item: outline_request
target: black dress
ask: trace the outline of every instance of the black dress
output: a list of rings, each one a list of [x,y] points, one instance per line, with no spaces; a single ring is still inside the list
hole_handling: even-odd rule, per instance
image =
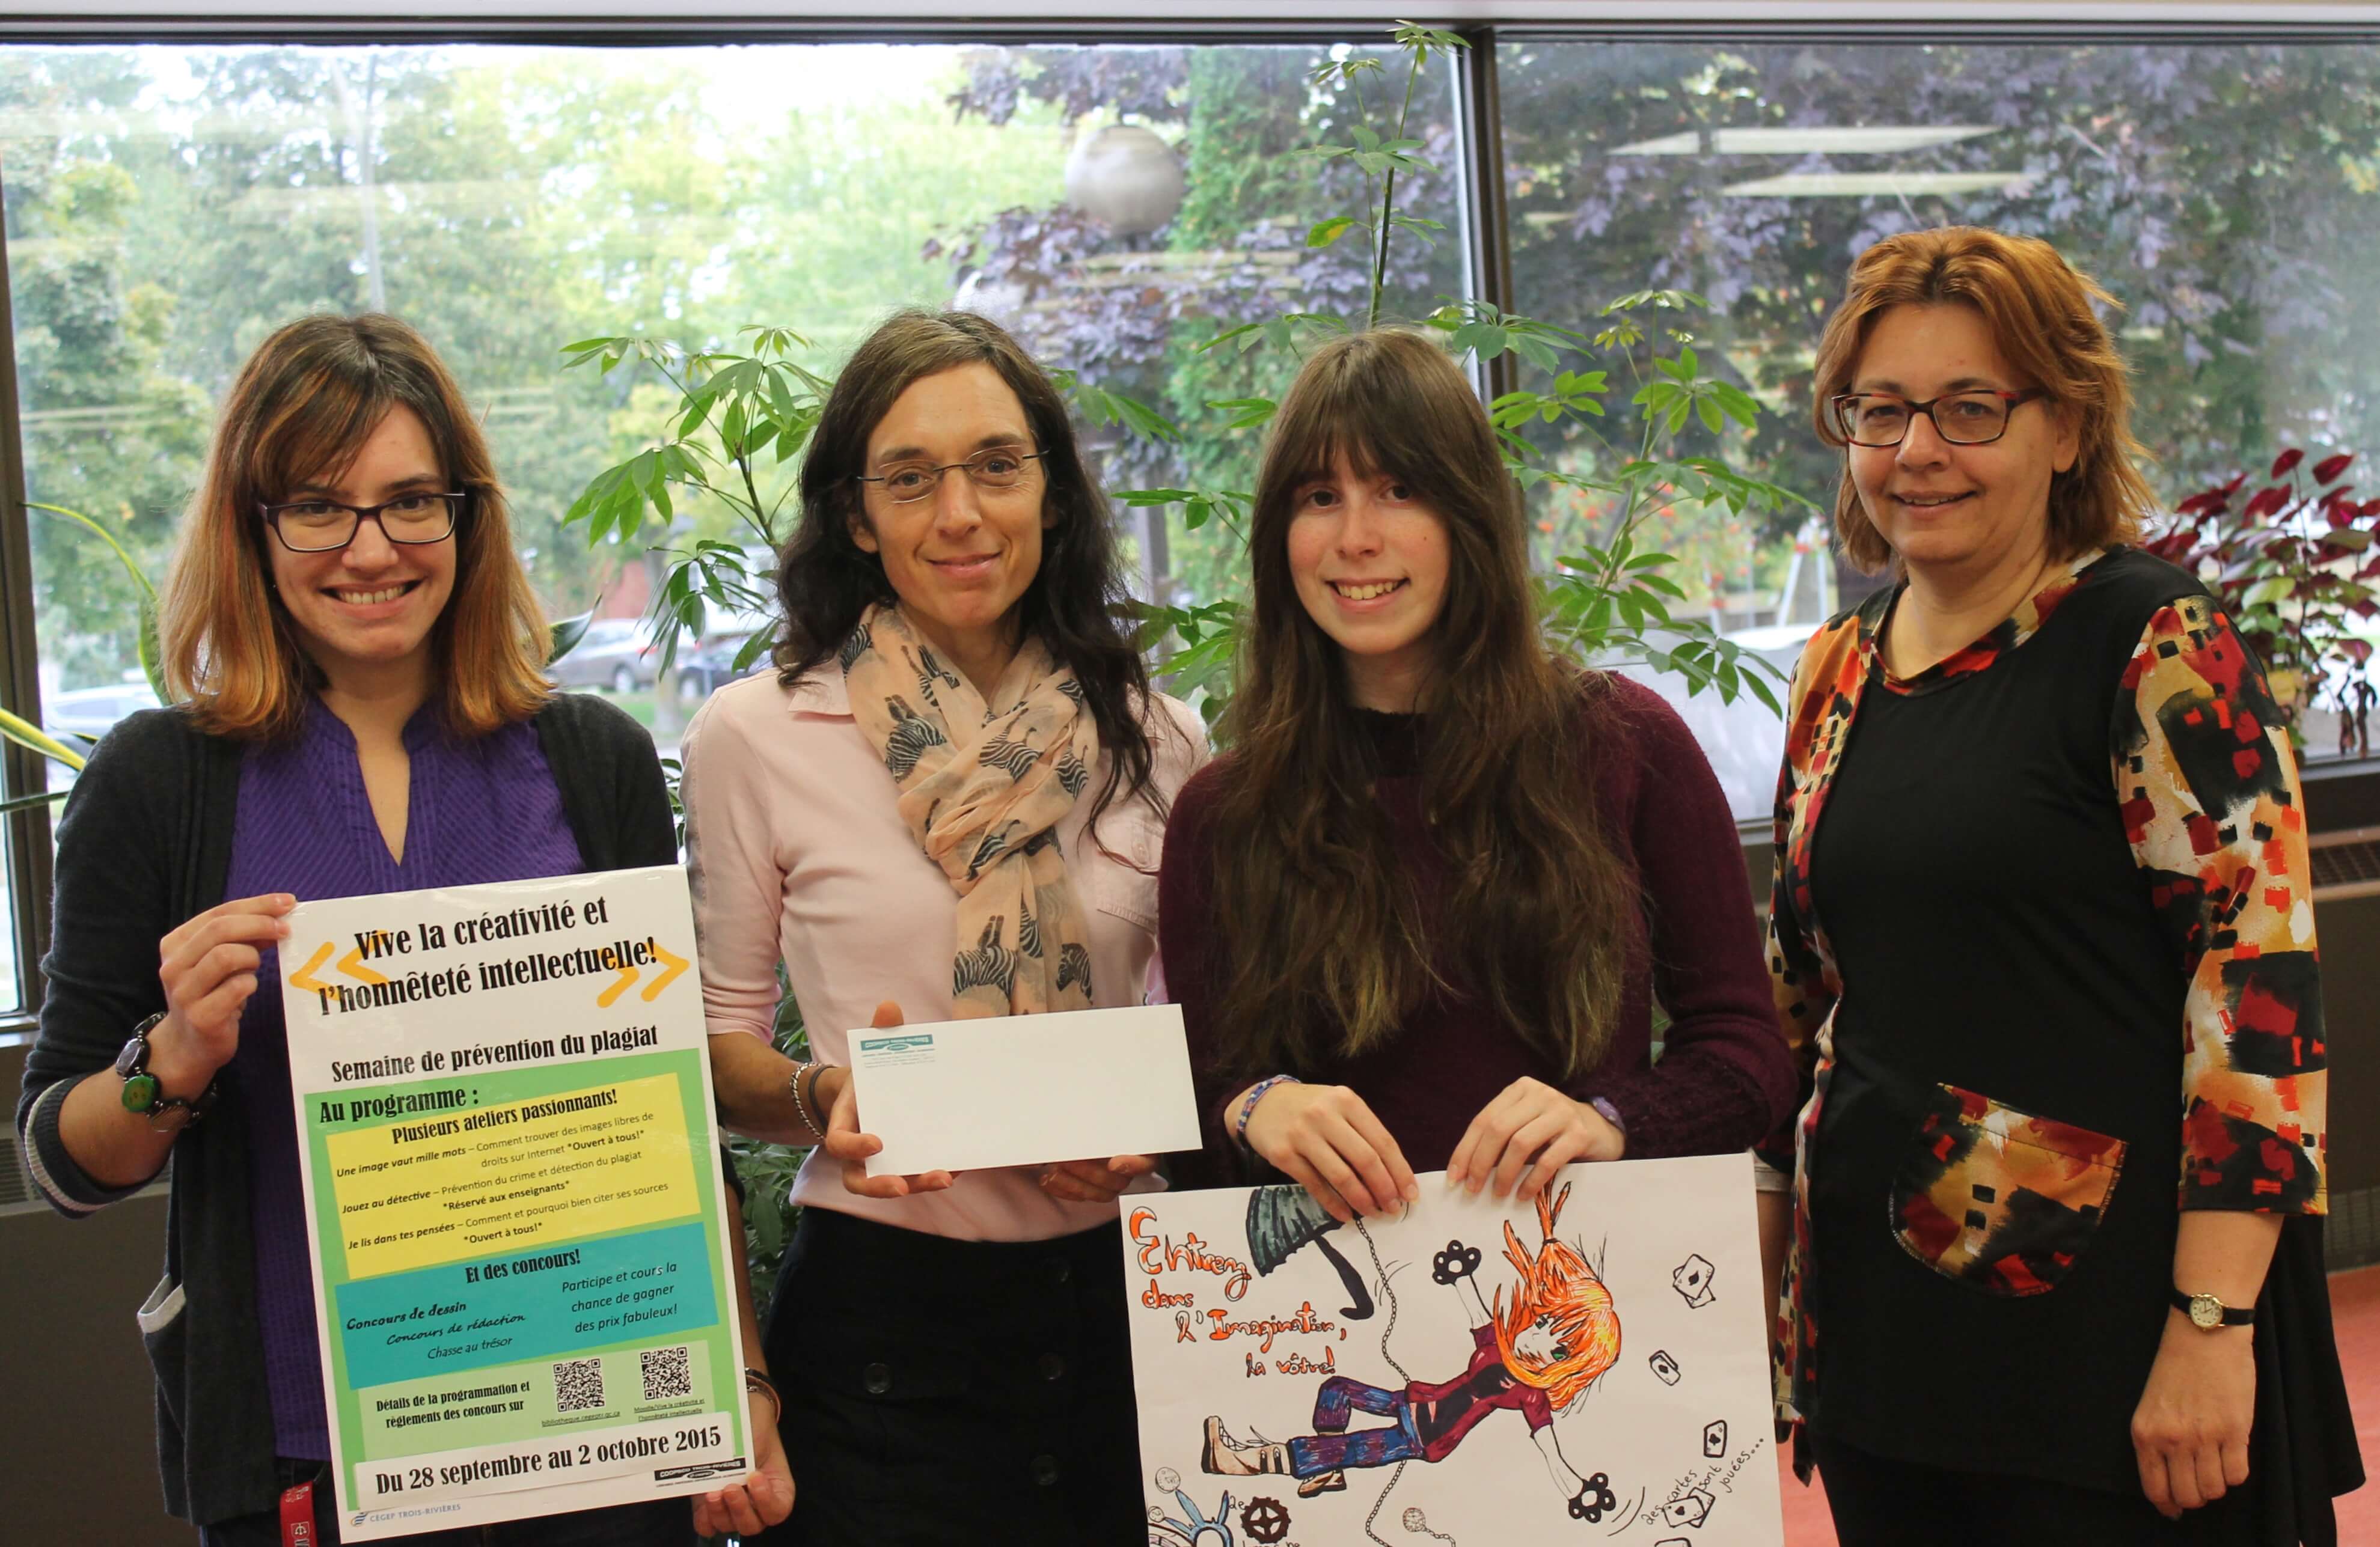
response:
[[[2081,559],[1985,639],[1906,683],[1889,677],[1876,648],[1896,591],[1822,631],[1806,656],[1779,814],[1779,885],[1772,965],[1789,1023],[1822,1049],[1815,1098],[1803,1121],[1794,1404],[1819,1440],[1887,1460],[2140,1496],[2130,1427],[2166,1323],[2180,1209],[2258,1209],[2292,1215],[2260,1309],[2253,1499],[2228,1506],[2240,1542],[2333,1541],[2329,1496],[2361,1481],[2319,1270],[2324,1125],[2321,1007],[2296,780],[2261,673],[2195,579],[2133,550]]]

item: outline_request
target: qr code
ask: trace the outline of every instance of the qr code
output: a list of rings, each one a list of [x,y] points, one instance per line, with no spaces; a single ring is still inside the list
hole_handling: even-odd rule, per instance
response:
[[[688,1347],[679,1347],[645,1350],[640,1355],[641,1372],[644,1399],[648,1402],[692,1395],[692,1384]]]
[[[600,1408],[606,1405],[602,1370],[600,1357],[556,1362],[552,1366],[558,1411],[570,1412]]]

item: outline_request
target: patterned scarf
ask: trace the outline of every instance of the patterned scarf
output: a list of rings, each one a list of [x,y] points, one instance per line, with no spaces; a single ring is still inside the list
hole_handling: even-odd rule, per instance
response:
[[[880,752],[901,792],[898,808],[925,854],[941,867],[959,897],[953,990],[958,1018],[1091,1009],[1090,962],[1085,920],[1053,829],[1088,782],[1099,751],[1098,729],[1072,671],[1058,668],[1038,638],[1027,638],[987,698],[941,660],[895,606],[872,606],[837,651],[856,720]]]

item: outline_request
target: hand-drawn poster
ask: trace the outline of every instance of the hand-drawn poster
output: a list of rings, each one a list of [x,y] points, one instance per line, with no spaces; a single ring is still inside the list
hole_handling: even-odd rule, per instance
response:
[[[725,1217],[690,911],[683,871],[661,868],[302,903],[281,951],[291,1069],[342,1533],[354,1541],[710,1490],[747,1472],[749,1451],[733,1261]]]
[[[1782,1536],[1750,1162],[1741,1155],[1571,1166],[1532,1206],[1447,1190],[1441,1172],[1421,1178],[1423,1200],[1395,1222],[1338,1224],[1296,1186],[1128,1196],[1125,1252],[1150,1547],[1503,1547],[1612,1541],[1649,1547],[1780,1547]]]

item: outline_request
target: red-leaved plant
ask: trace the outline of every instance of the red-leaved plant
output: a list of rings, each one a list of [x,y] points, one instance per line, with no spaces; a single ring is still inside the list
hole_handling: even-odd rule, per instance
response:
[[[2302,748],[2301,708],[2315,704],[2339,712],[2341,755],[2369,755],[2368,717],[2376,695],[2368,672],[2374,644],[2359,631],[2380,618],[2374,581],[2380,581],[2380,553],[2373,550],[2380,518],[2380,498],[2358,502],[2344,477],[2356,453],[2339,451],[2308,465],[2302,449],[2282,451],[2271,465],[2268,483],[2240,500],[2250,477],[2245,472],[2179,502],[2170,526],[2143,544],[2146,550],[2197,574],[2219,599],[2240,635],[2263,659],[2295,742]]]

